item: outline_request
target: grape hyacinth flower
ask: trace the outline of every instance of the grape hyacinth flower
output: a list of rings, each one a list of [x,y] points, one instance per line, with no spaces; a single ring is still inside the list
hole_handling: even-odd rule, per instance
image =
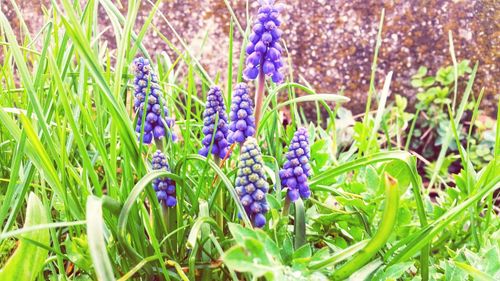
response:
[[[249,37],[249,42],[246,48],[247,57],[246,62],[246,66],[244,73],[247,80],[254,80],[258,76],[263,74],[267,76],[271,76],[273,82],[278,83],[282,82],[283,76],[279,70],[283,65],[282,52],[282,48],[279,42],[282,32],[279,28],[281,23],[278,18],[280,9],[274,5],[274,0],[260,0],[261,6],[258,11],[258,14],[253,26],[253,31]]]
[[[168,178],[158,178],[154,180],[153,185],[157,197],[160,203],[168,207],[173,207],[177,204],[176,195],[176,189],[175,182]],[[159,150],[158,150],[153,154],[152,163],[153,170],[164,170],[169,171],[169,167],[167,163],[165,155]]]
[[[174,121],[169,115],[165,100],[162,96],[162,92],[158,83],[158,79],[151,66],[149,60],[142,57],[134,59],[133,66],[135,77],[134,83],[135,87],[134,110],[138,115],[136,127],[136,132],[140,135],[142,127],[142,123],[143,115],[145,115],[143,142],[147,144],[151,143],[153,139],[159,140],[166,136],[166,126],[172,128]],[[147,97],[146,109],[144,107],[144,103]],[[172,134],[172,140],[175,141],[176,137]]]
[[[254,226],[259,228],[263,227],[266,223],[265,213],[268,213],[269,207],[266,198],[269,187],[264,171],[264,165],[260,149],[255,138],[249,137],[247,141],[243,144],[239,158],[238,170],[235,189],[246,212]]]
[[[230,113],[229,117],[230,119],[228,141],[230,143],[242,143],[249,137],[253,137],[255,133],[255,119],[253,115],[253,103],[249,95],[247,85],[244,83],[240,83],[234,88]]]
[[[295,133],[289,146],[289,150],[286,156],[287,160],[284,165],[283,169],[279,173],[282,185],[284,187],[288,188],[287,194],[290,201],[294,202],[300,197],[304,199],[309,198],[311,194],[307,180],[312,175],[311,167],[309,163],[310,157],[310,152],[308,134],[307,130],[304,128],[299,128]]]
[[[203,114],[204,120],[204,126],[202,131],[205,136],[202,142],[203,148],[199,150],[199,155],[207,156],[213,139],[213,143],[211,153],[223,160],[228,150],[228,143],[227,139],[229,130],[224,102],[221,89],[216,86],[212,86],[207,94],[207,98],[206,107]],[[218,124],[215,124],[216,120]]]

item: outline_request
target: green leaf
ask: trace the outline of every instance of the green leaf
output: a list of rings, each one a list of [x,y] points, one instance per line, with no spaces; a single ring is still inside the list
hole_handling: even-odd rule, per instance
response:
[[[427,77],[426,77],[422,80],[421,81],[421,85],[426,88],[432,86],[435,82],[435,78],[431,76]]]
[[[376,169],[372,166],[374,165],[368,165],[366,169],[365,183],[368,188],[369,189],[375,192],[377,192],[380,182],[380,178],[378,174]]]
[[[403,263],[399,263],[388,267],[382,270],[382,269],[378,270],[374,276],[373,275],[373,280],[397,280],[415,263],[411,262],[407,262]]]
[[[86,236],[82,235],[81,237],[73,237],[72,239],[65,242],[65,246],[67,251],[67,255],[70,260],[81,268],[86,271],[91,272],[93,268],[87,241]]]
[[[324,139],[322,139],[317,141],[312,145],[311,146],[310,150],[312,155],[316,154],[317,153],[324,148],[325,144],[326,144],[326,140]]]
[[[464,274],[464,272],[453,263],[451,262],[446,261],[445,264],[444,271],[445,269],[445,280],[454,281],[459,281],[466,280],[468,279],[466,274]]]
[[[310,258],[312,254],[312,251],[310,245],[306,244],[307,245],[304,245],[298,249],[293,253],[293,258],[294,260],[299,259],[303,259]]]
[[[426,68],[428,67],[422,66],[421,65],[417,71],[417,73],[412,76],[412,80],[414,78],[420,78],[424,77],[427,73],[428,69]]]
[[[245,239],[245,238],[252,237],[256,238],[257,237],[255,231],[252,231],[251,229],[243,227],[240,224],[230,223],[229,222],[228,227],[233,237],[237,243],[238,244],[243,244]]]
[[[90,196],[87,200],[86,210],[87,228],[87,233],[89,248],[96,274],[98,280],[102,281],[115,280],[115,279],[111,263],[107,253],[106,241],[104,239],[104,225],[101,200],[94,196]]]
[[[386,165],[385,170],[388,173],[393,177],[397,179],[399,186],[398,185],[400,194],[404,194],[409,186],[411,182],[411,174],[409,174],[407,168],[398,161],[395,160],[390,162]]]
[[[494,281],[495,279],[491,276],[487,274],[468,264],[461,262],[454,262],[456,266],[468,273],[470,276],[474,278],[474,280],[485,281]]]
[[[17,249],[5,265],[0,271],[0,280],[4,281],[31,280],[35,280],[36,277],[42,269],[48,253],[47,249],[39,247],[27,240],[21,240]],[[48,220],[44,206],[38,197],[33,193],[29,194],[26,217],[24,228],[38,225],[47,224]],[[49,229],[38,229],[22,235],[22,238],[28,239],[49,247]]]
[[[419,79],[412,79],[411,82],[412,87],[416,88],[420,88],[422,85],[422,81],[419,77]]]
[[[227,267],[235,271],[242,272],[251,272],[254,277],[260,277],[268,273],[273,273],[281,268],[271,264],[262,264],[260,260],[255,260],[255,255],[242,246],[235,246],[230,249],[223,255],[222,259]],[[253,244],[251,249],[262,249],[262,244],[257,240],[253,239],[249,244]]]

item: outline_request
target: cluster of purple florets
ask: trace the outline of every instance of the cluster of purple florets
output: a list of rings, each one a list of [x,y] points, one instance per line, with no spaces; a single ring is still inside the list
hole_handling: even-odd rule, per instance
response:
[[[253,104],[248,92],[248,86],[244,83],[239,83],[235,88],[233,92],[231,108],[230,115],[229,114],[230,121],[229,128],[230,132],[228,136],[228,143],[242,143],[249,137],[253,137],[255,133],[255,118],[253,115]]]
[[[136,132],[140,135],[142,127],[144,128],[143,142],[147,144],[151,143],[153,139],[162,139],[166,134],[166,127],[171,128],[175,121],[169,117],[169,113],[159,85],[157,76],[153,71],[149,61],[142,57],[134,59],[133,66],[135,77],[134,83],[135,87],[134,110],[138,113],[136,128]],[[145,113],[145,118],[144,127],[142,124],[142,120]],[[172,139],[175,140],[175,135],[172,135]],[[146,108],[144,108],[145,103],[146,101]]]
[[[157,197],[160,203],[164,204],[168,207],[173,207],[177,204],[176,195],[176,189],[175,182],[168,178],[156,178],[153,183],[153,186]],[[169,167],[167,163],[165,155],[158,149],[154,154],[152,160],[152,164],[153,170],[164,170],[169,171]]]
[[[295,133],[291,141],[288,152],[286,155],[287,160],[284,165],[283,169],[279,173],[282,185],[284,187],[288,188],[287,195],[292,202],[297,200],[299,196],[304,199],[309,198],[311,194],[307,180],[312,173],[310,163],[309,165],[310,156],[310,152],[308,134],[306,128],[299,128]]]
[[[266,224],[266,219],[264,214],[268,212],[269,208],[268,204],[266,200],[266,195],[269,189],[264,170],[264,165],[260,149],[255,138],[251,137],[243,144],[239,158],[238,170],[235,189],[246,212],[254,226],[261,228]]]
[[[221,89],[216,86],[212,86],[207,94],[207,98],[206,107],[203,114],[204,120],[204,126],[202,131],[205,136],[202,142],[203,147],[199,152],[200,155],[207,156],[209,152],[223,159],[228,151],[228,143],[227,139],[229,131],[227,116]],[[210,152],[210,146],[212,147]]]
[[[246,48],[247,57],[246,62],[246,67],[244,71],[245,77],[250,80],[254,80],[262,72],[264,75],[271,76],[273,82],[278,83],[282,82],[283,76],[279,70],[283,65],[282,52],[282,48],[279,42],[282,32],[279,28],[281,23],[278,18],[279,14],[279,9],[274,4],[274,0],[261,0],[261,6],[258,11],[258,15],[253,26],[253,31],[249,38],[249,42]]]

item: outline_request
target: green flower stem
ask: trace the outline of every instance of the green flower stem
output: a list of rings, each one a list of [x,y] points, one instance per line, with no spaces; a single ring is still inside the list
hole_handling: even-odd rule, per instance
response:
[[[339,268],[333,275],[333,280],[342,280],[348,277],[353,273],[368,263],[379,250],[384,246],[391,234],[395,225],[399,202],[399,194],[397,180],[386,174],[385,177],[385,186],[386,200],[382,217],[378,230],[373,237],[363,249],[352,259]]]
[[[163,144],[162,139],[156,139],[155,137],[154,142],[155,140],[155,144],[157,148],[157,150],[159,150],[163,152],[165,151],[163,150],[164,148]]]
[[[177,205],[173,207],[168,207],[164,204],[162,203],[161,205],[163,217],[164,220],[167,228],[167,235],[177,230],[177,215],[176,213],[177,209]],[[176,254],[177,252],[176,245],[177,247],[177,235],[172,235],[171,238],[171,243],[165,243],[168,245],[172,245],[172,254]]]
[[[288,197],[287,195],[285,198],[284,208],[283,206],[282,214],[282,218],[286,218],[288,221],[288,216],[291,202],[289,198]]]
[[[220,210],[216,215],[216,220],[219,227],[223,230],[224,222],[224,218],[222,214],[222,210],[224,210],[224,205],[223,207],[224,199],[224,195],[223,191],[222,186],[218,192],[216,199],[216,204],[219,210]],[[220,167],[221,163],[221,159],[216,155],[214,157],[214,161],[216,165]],[[217,181],[217,177],[213,181],[212,188],[214,185]]]

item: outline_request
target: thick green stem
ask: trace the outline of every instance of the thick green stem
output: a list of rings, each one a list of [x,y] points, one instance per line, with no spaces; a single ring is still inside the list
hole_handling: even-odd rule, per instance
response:
[[[395,224],[398,211],[399,198],[399,194],[397,180],[386,174],[385,177],[386,200],[381,222],[376,233],[364,248],[352,259],[346,263],[335,272],[333,276],[333,280],[342,280],[348,277],[357,270],[368,263],[386,243],[392,232]]]

